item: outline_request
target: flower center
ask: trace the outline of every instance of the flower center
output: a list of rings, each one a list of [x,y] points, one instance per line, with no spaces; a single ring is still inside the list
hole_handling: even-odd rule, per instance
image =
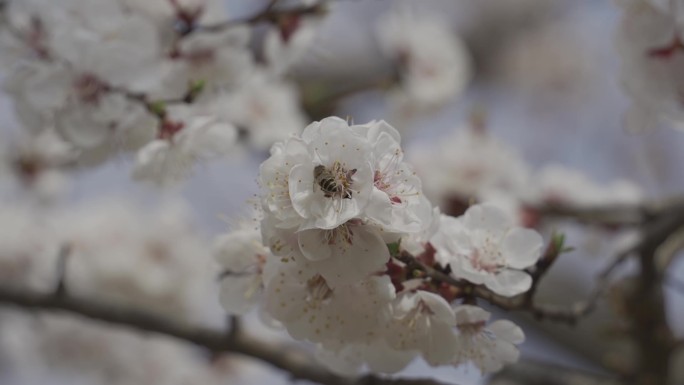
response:
[[[401,162],[402,156],[401,150],[397,148],[393,152],[384,155],[378,166],[374,173],[374,187],[387,194],[392,204],[397,205],[403,204],[408,198],[420,195],[418,191],[411,181],[412,175],[411,171],[403,167]]]
[[[104,83],[98,79],[95,75],[86,73],[78,77],[73,83],[73,88],[79,100],[85,103],[94,104],[98,103],[102,95],[108,91],[109,87]]]
[[[308,280],[306,285],[307,291],[307,301],[322,302],[327,300],[332,297],[333,291],[327,284],[324,278],[319,274]]]
[[[347,223],[341,225],[336,228],[326,231],[324,236],[325,242],[329,245],[335,245],[342,242],[342,245],[353,245],[353,231]]]
[[[500,268],[504,266],[502,262],[502,255],[498,248],[498,244],[492,240],[489,236],[486,236],[482,244],[472,250],[468,258],[471,264],[475,269],[489,273],[495,273],[500,270]]]
[[[347,170],[341,162],[335,161],[332,166],[329,168],[323,165],[319,165],[314,168],[314,186],[317,186],[323,193],[326,198],[351,199],[352,195],[351,185],[353,182],[352,178],[357,170],[355,169]]]

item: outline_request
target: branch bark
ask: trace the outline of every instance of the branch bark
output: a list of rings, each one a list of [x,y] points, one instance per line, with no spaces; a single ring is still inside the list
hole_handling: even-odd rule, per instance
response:
[[[660,216],[664,213],[672,211],[679,212],[684,211],[684,197],[677,196],[660,201],[649,202],[633,205],[619,205],[589,208],[575,207],[560,205],[548,205],[532,207],[529,208],[547,218],[558,218],[571,219],[584,224],[592,224],[610,227],[629,226],[640,226]]]
[[[335,374],[315,363],[311,356],[303,351],[285,350],[277,346],[234,331],[220,331],[170,320],[158,316],[144,311],[105,304],[91,300],[81,299],[65,295],[46,294],[33,291],[0,285],[0,305],[17,307],[22,309],[53,312],[64,312],[115,325],[128,327],[141,331],[164,335],[202,347],[215,354],[232,353],[254,358],[286,372],[294,379],[307,380],[327,385],[447,385],[428,378],[410,379],[399,379],[369,375],[358,378],[350,378]]]
[[[503,370],[492,377],[488,383],[490,385],[620,385],[624,383],[611,377],[603,375],[548,364],[529,361],[521,361],[515,365],[507,367]]]
[[[670,372],[671,356],[676,345],[672,332],[667,321],[665,302],[663,293],[664,271],[658,267],[656,257],[661,247],[672,235],[684,228],[684,216],[681,211],[671,211],[663,214],[643,227],[641,241],[633,251],[638,258],[640,270],[637,280],[637,284],[628,295],[627,309],[631,319],[631,329],[634,341],[638,348],[639,356],[635,373],[635,383],[642,385],[661,385],[668,384],[670,379]]]

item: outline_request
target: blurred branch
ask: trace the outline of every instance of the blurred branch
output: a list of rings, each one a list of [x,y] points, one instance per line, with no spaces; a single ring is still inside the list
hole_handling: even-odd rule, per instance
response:
[[[139,330],[164,335],[188,342],[207,349],[213,353],[233,353],[254,358],[289,373],[292,378],[306,380],[328,385],[445,385],[432,379],[402,379],[384,378],[370,374],[360,378],[350,378],[337,375],[316,364],[310,355],[302,351],[285,351],[276,345],[247,336],[239,332],[225,332],[166,319],[145,311],[104,304],[100,301],[81,299],[65,295],[46,294],[24,289],[0,286],[0,304],[33,310],[69,313],[119,326],[126,326]]]
[[[553,365],[528,361],[522,361],[514,365],[507,367],[492,377],[487,385],[615,385],[624,384],[615,379],[607,376],[585,372],[579,370]]]
[[[67,244],[60,247],[59,253],[57,259],[57,282],[55,288],[55,296],[64,296],[67,292],[66,280],[68,259],[71,252],[71,246]]]
[[[199,31],[214,32],[218,32],[234,26],[246,24],[256,24],[264,22],[276,23],[283,18],[312,15],[317,15],[326,11],[323,2],[318,2],[311,5],[304,5],[287,9],[280,9],[276,7],[279,0],[270,0],[266,7],[261,11],[252,16],[244,19],[230,20],[219,22],[214,24],[197,26],[195,30]]]
[[[601,225],[609,227],[620,226],[637,226],[645,223],[655,218],[668,211],[672,211],[684,213],[684,197],[674,197],[662,201],[654,202],[646,202],[642,204],[630,205],[619,205],[590,208],[575,207],[551,204],[539,206],[532,206],[531,209],[546,218],[559,218],[572,219],[582,223]]]
[[[632,249],[632,254],[638,257],[640,269],[637,279],[637,285],[628,294],[627,308],[631,323],[631,329],[634,341],[638,348],[639,358],[635,364],[634,381],[639,385],[662,384],[667,384],[669,380],[671,356],[674,351],[675,344],[672,332],[667,322],[665,302],[663,292],[664,271],[658,268],[656,257],[672,235],[684,228],[684,211],[680,210],[665,211],[655,219],[650,221],[642,227],[642,234],[640,242]]]

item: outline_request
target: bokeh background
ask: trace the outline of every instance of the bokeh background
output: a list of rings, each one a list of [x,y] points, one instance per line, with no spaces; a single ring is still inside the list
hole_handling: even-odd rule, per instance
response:
[[[409,122],[395,121],[382,93],[374,89],[351,94],[340,100],[331,113],[362,123],[374,119],[384,119],[401,128],[407,157],[416,146],[434,146],[445,135],[464,128],[474,108],[486,112],[488,132],[516,148],[533,168],[556,162],[582,171],[600,182],[626,177],[641,186],[649,199],[677,194],[684,189],[681,167],[684,162],[684,132],[658,127],[646,132],[630,132],[624,128],[624,113],[629,103],[620,86],[620,62],[614,43],[620,11],[610,0],[417,0],[404,1],[422,12],[434,12],[448,19],[455,33],[463,39],[473,59],[473,76],[465,92],[437,111]],[[310,48],[295,67],[292,75],[305,90],[314,86],[334,89],[340,85],[363,84],[392,70],[391,65],[380,53],[373,37],[377,18],[401,1],[397,0],[332,0],[329,14],[323,18]],[[225,231],[242,216],[249,215],[248,207],[258,189],[256,182],[258,167],[267,154],[243,152],[226,159],[202,165],[177,193],[187,200],[197,225],[209,238]],[[604,337],[611,313],[603,308],[576,327],[541,323],[517,314],[495,313],[496,317],[510,317],[521,323],[529,339],[522,346],[522,360],[561,365],[599,373],[619,359],[619,340]],[[559,225],[569,236],[568,243],[578,250],[562,257],[545,280],[538,297],[544,302],[570,304],[589,295],[597,272],[612,249],[599,234],[597,239],[571,225]],[[160,190],[130,181],[130,160],[118,159],[99,168],[78,170],[67,200],[73,204],[106,196],[120,196],[145,204],[157,201]],[[291,381],[282,373],[239,359],[234,374],[226,377],[225,384],[285,384]],[[431,368],[416,362],[401,375],[412,376],[430,375],[448,382],[465,385],[486,383],[475,368]],[[673,327],[678,335],[684,334],[684,295],[674,285],[667,292]],[[19,130],[9,98],[0,94],[0,124],[4,137]],[[267,2],[254,0],[230,0],[225,3],[232,17],[240,18],[258,11]],[[281,334],[260,326],[257,315],[248,318],[247,327],[260,335],[282,338]],[[684,265],[675,265],[670,275],[684,277]],[[0,374],[0,383],[11,384],[17,381]]]

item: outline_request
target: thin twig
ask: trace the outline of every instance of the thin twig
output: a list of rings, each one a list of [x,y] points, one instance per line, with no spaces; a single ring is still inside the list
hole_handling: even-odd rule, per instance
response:
[[[318,3],[311,5],[307,5],[289,9],[275,9],[275,6],[278,1],[271,0],[267,6],[261,11],[250,17],[243,19],[229,20],[207,25],[199,25],[193,30],[205,32],[218,32],[235,26],[247,24],[256,24],[264,22],[270,22],[275,23],[280,17],[300,15],[298,16],[314,15],[322,13],[324,9],[322,4]]]
[[[676,196],[661,201],[627,205],[627,204],[597,207],[576,207],[552,204],[535,206],[530,206],[529,208],[544,217],[551,218],[555,217],[560,218],[571,219],[583,223],[600,225],[609,227],[620,226],[639,226],[659,216],[663,213],[671,211],[684,211],[684,197]]]

